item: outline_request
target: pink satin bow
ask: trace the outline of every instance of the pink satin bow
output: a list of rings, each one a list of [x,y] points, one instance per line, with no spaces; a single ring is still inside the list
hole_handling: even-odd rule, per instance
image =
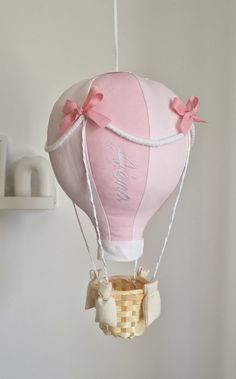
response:
[[[70,100],[66,100],[65,105],[64,103],[63,111],[65,115],[60,124],[60,135],[64,134],[75,122],[82,114],[98,126],[104,128],[111,120],[102,114],[94,110],[97,104],[101,102],[103,98],[103,94],[99,91],[97,87],[92,87],[90,90],[88,95],[83,105],[81,106],[74,102]]]
[[[171,109],[177,113],[181,118],[179,126],[180,131],[185,135],[186,135],[191,128],[192,126],[193,121],[200,122],[207,122],[202,119],[198,117],[197,116],[198,107],[199,101],[197,97],[193,96],[191,96],[187,101],[186,105],[183,101],[176,97],[173,100],[171,104]]]

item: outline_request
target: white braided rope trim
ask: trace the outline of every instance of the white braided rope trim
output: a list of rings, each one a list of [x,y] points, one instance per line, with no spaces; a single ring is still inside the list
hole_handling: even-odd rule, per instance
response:
[[[49,153],[56,150],[61,146],[62,146],[67,139],[72,135],[73,135],[76,130],[82,125],[84,120],[85,120],[85,117],[83,115],[79,117],[79,118],[68,131],[59,138],[54,144],[50,145],[45,145],[45,151]]]
[[[172,143],[181,139],[185,136],[181,133],[168,137],[167,137],[160,139],[148,139],[134,136],[120,129],[114,125],[108,123],[107,128],[119,136],[134,143],[150,147],[159,147],[168,144]]]
[[[158,147],[178,141],[185,137],[185,136],[182,132],[172,136],[159,139],[148,139],[134,136],[120,129],[113,124],[109,124],[105,127],[119,136],[134,143],[150,147]],[[69,130],[69,131],[60,137],[54,144],[45,146],[45,152],[51,152],[57,150],[61,146],[62,146],[67,139],[82,125],[85,119],[84,115],[79,117],[79,118]],[[194,125],[191,130],[191,138],[194,142],[195,130]]]
[[[173,208],[172,213],[171,220],[169,224],[168,229],[161,252],[156,264],[153,275],[152,280],[154,280],[156,276],[162,259],[165,251],[166,247],[170,234],[174,221],[176,213],[176,211],[180,198],[183,187],[186,174],[189,162],[191,147],[191,138],[189,138],[189,142],[188,146],[187,157],[184,169],[182,175],[180,183],[178,192]]]
[[[97,242],[101,252],[102,261],[104,268],[104,273],[107,280],[108,280],[108,273],[107,266],[104,255],[104,252],[101,240],[101,236],[98,222],[96,208],[93,196],[92,188],[90,179],[89,174],[89,170],[87,160],[87,151],[86,146],[87,148],[86,139],[86,121],[85,119],[83,124],[82,131],[82,149],[83,161],[85,169],[86,179],[89,191],[90,199],[90,201],[92,205],[93,212],[95,223],[95,227],[97,234]]]

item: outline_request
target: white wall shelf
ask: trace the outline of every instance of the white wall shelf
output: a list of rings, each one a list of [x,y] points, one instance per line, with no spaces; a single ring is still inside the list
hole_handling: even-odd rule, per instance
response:
[[[49,162],[43,157],[38,156],[32,157],[25,157],[19,160],[16,164],[14,172],[14,196],[5,196],[6,176],[7,146],[7,138],[4,136],[0,136],[0,210],[35,210],[52,209],[56,207],[55,185],[54,180]],[[32,196],[32,175],[33,171],[37,177],[37,187],[38,196]]]
[[[7,196],[5,197],[0,197],[0,210],[5,210],[9,209],[16,210],[27,210],[34,209],[36,210],[51,209],[55,208],[56,203],[54,197],[29,197],[11,196]]]

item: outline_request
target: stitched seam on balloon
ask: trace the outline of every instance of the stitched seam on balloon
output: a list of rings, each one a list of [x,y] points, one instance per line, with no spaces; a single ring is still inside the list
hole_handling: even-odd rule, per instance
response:
[[[133,228],[132,237],[134,240],[135,225],[135,221],[141,207],[144,196],[147,186],[148,175],[149,171],[150,157],[150,148],[148,148],[148,162],[146,175],[144,188],[143,191],[140,201],[135,214],[133,222]],[[138,77],[136,75],[132,74],[131,73],[136,80],[137,81],[140,88],[141,92],[143,96],[144,102],[146,106],[146,111],[148,123],[149,131],[149,139],[151,136],[150,137],[151,131],[150,124],[149,113],[147,103],[144,93],[144,92]]]
[[[91,177],[91,181],[94,188],[96,192],[96,197],[98,200],[101,208],[103,212],[104,218],[106,222],[107,226],[109,239],[111,240],[111,234],[109,222],[104,208],[97,188],[94,179],[93,172],[92,168],[90,164],[90,156],[88,147],[87,134],[88,133],[85,133],[87,149],[88,164],[89,170]],[[88,93],[90,89],[97,77],[94,77],[91,81],[88,91]],[[103,230],[104,232],[104,229]]]

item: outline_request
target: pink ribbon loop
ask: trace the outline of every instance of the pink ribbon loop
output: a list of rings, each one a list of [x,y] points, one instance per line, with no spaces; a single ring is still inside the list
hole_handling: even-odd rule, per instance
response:
[[[197,114],[199,102],[198,98],[194,96],[191,96],[187,101],[186,105],[183,101],[176,97],[173,100],[171,104],[171,109],[177,113],[180,117],[181,118],[180,120],[179,129],[185,136],[191,128],[192,126],[193,121],[206,123],[206,121],[198,117]]]
[[[61,135],[68,131],[71,127],[81,115],[83,115],[90,120],[96,125],[101,128],[105,128],[111,121],[108,117],[98,112],[94,108],[103,100],[103,94],[99,91],[97,87],[92,87],[90,90],[88,95],[83,105],[81,106],[74,102],[75,101],[67,100],[66,101],[63,108],[63,112],[65,115],[61,121],[60,126],[60,133]]]

